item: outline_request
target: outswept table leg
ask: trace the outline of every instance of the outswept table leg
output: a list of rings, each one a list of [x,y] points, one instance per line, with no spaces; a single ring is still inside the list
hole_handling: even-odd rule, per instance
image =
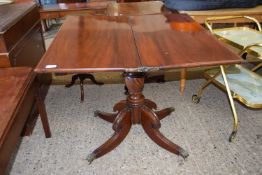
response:
[[[170,108],[166,108],[162,110],[153,112],[156,114],[159,119],[160,120],[166,117],[172,113],[174,110],[175,112],[175,109],[171,107]]]
[[[131,127],[131,114],[129,110],[128,109],[124,109],[118,114],[113,125],[113,129],[115,132],[109,140],[108,140],[102,145],[90,154],[87,157],[88,162],[91,164],[93,160],[94,160],[104,155],[112,150],[116,147],[122,142],[129,132]]]
[[[131,72],[125,74],[125,83],[129,93],[126,99],[119,102],[113,107],[113,110],[118,113],[106,113],[98,111],[95,112],[95,115],[109,122],[113,123],[113,129],[115,132],[112,137],[103,144],[87,157],[87,159],[90,163],[94,160],[104,155],[112,150],[120,144],[124,139],[128,133],[130,129],[132,124],[142,124],[143,128],[149,137],[156,143],[160,146],[169,151],[176,154],[181,156],[184,158],[188,157],[188,153],[184,149],[173,143],[161,134],[159,128],[161,127],[160,120],[171,114],[174,110],[174,108],[168,108],[155,112],[152,110],[157,108],[156,103],[148,99],[146,99],[142,93],[144,85],[145,74],[140,72]]]
[[[102,119],[111,123],[113,123],[114,122],[117,115],[117,113],[108,113],[97,110],[97,111],[94,112],[94,116],[97,117],[101,118]]]
[[[161,126],[160,121],[156,114],[151,110],[150,109],[145,107],[142,111],[141,122],[143,128],[149,137],[157,144],[161,147],[169,151],[178,155],[182,156],[184,159],[188,157],[190,155],[184,149],[177,145],[172,142],[163,135],[159,130]]]

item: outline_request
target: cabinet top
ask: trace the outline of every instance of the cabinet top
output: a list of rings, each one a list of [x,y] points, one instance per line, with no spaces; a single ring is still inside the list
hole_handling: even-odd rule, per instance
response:
[[[36,7],[36,3],[18,3],[16,4],[11,4],[1,5],[0,8],[0,34],[6,31],[7,30],[18,21],[21,19],[29,12],[34,8]]]

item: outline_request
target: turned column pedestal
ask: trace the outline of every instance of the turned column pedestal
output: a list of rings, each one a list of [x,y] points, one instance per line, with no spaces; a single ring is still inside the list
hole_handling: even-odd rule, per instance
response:
[[[168,108],[158,111],[153,111],[158,107],[152,100],[146,99],[142,93],[143,88],[144,84],[145,73],[125,73],[125,84],[128,89],[129,93],[126,100],[123,100],[117,103],[113,108],[114,113],[107,113],[99,111],[95,111],[95,115],[113,124],[114,134],[102,145],[90,154],[87,158],[90,164],[94,160],[104,155],[112,150],[116,147],[122,142],[129,132],[132,124],[141,124],[144,130],[149,137],[157,144],[161,147],[184,158],[188,158],[188,153],[184,149],[168,140],[159,130],[161,126],[160,120],[164,118],[173,112],[175,108]]]

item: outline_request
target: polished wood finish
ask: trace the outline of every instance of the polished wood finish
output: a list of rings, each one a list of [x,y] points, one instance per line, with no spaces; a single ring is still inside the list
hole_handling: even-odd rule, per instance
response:
[[[46,5],[41,6],[39,10],[41,18],[42,19],[50,19],[59,18],[72,14],[106,14],[107,5],[113,1],[101,1],[95,2],[89,2],[69,3],[60,3],[56,4]]]
[[[39,98],[41,97],[35,93],[37,92],[36,86],[31,86],[32,83],[34,83],[35,76],[31,68],[25,68],[4,68],[0,69],[0,97],[0,135],[0,174],[4,174],[6,168],[10,159],[11,155],[14,150],[19,139],[19,137],[25,124],[28,117],[28,113],[30,112],[32,104],[36,96]],[[37,100],[40,114],[44,128],[46,137],[50,137],[51,135],[45,110],[43,100]]]
[[[95,115],[113,124],[114,133],[111,138],[89,155],[87,159],[90,163],[95,159],[100,157],[111,151],[121,143],[128,133],[132,124],[141,124],[148,136],[158,145],[171,152],[186,158],[188,154],[186,151],[163,136],[159,130],[161,126],[160,121],[174,111],[174,107],[158,111],[154,111],[157,107],[155,102],[146,99],[142,93],[144,82],[146,72],[178,68],[183,68],[199,66],[205,66],[225,64],[235,64],[241,62],[241,58],[229,50],[206,30],[202,26],[195,22],[187,14],[161,14],[157,15],[130,16],[118,16],[114,17],[106,16],[74,16],[68,17],[47,52],[43,57],[35,70],[38,73],[85,73],[105,71],[118,71],[125,72],[125,84],[129,93],[126,99],[119,102],[112,109],[117,112],[112,114],[96,111]]]
[[[136,49],[133,35],[128,22],[130,18],[126,17],[116,18],[117,17],[98,16],[93,17],[85,16],[69,16],[66,20],[46,53],[35,70],[42,73],[46,72],[77,73],[83,73],[101,71],[124,71],[127,69],[136,69],[140,64],[139,58]],[[56,68],[46,69],[46,65],[56,65]]]
[[[107,14],[110,16],[117,16],[126,15],[124,16],[138,15],[157,14],[161,13],[161,9],[163,5],[163,2],[159,1],[145,1],[147,2],[142,2],[136,3],[138,2],[124,3],[110,3],[108,6],[107,10]]]
[[[195,22],[187,14],[168,14],[166,15],[158,15],[136,16],[132,18],[132,28],[141,62],[143,66],[153,70],[175,68],[181,68],[203,66],[240,63],[240,59],[238,55],[227,49],[225,45],[217,40],[209,31],[205,30],[202,26]]]
[[[182,95],[184,94],[186,83],[186,76],[187,72],[186,68],[182,68],[184,69],[181,69],[181,74],[180,78],[181,76],[180,83],[180,91]]]
[[[87,158],[90,164],[94,160],[104,155],[112,150],[120,144],[124,139],[127,135],[130,129],[132,124],[142,124],[143,128],[149,137],[157,144],[161,147],[184,158],[188,158],[188,153],[184,149],[173,143],[161,134],[159,130],[161,126],[160,120],[171,114],[175,110],[172,108],[167,108],[160,111],[154,112],[151,107],[157,108],[156,107],[155,103],[145,99],[144,95],[142,93],[143,88],[144,84],[145,73],[125,73],[125,84],[128,89],[129,93],[127,97],[126,101],[120,101],[117,106],[113,109],[119,111],[115,114],[111,114],[98,111],[95,112],[95,116],[99,116],[100,118],[105,120],[113,124],[113,129],[115,132],[110,139],[109,139],[102,145],[90,154]],[[121,107],[118,105],[123,104]]]
[[[240,63],[241,61],[238,55],[227,49],[225,45],[217,40],[211,33],[195,22],[187,14],[172,14],[164,15],[148,15],[128,17],[124,16],[113,17],[101,16],[72,16],[68,17],[50,47],[48,51],[43,57],[35,70],[38,73],[58,72],[65,73],[82,73],[104,71],[122,71],[126,72],[143,71],[153,71],[161,69],[183,68],[188,67],[205,66]],[[54,65],[57,67],[49,68],[45,67],[49,65]]]
[[[38,8],[35,4],[31,3],[26,4],[23,3],[19,4],[12,4],[0,6],[0,14],[1,18],[0,25],[0,67],[6,67],[7,65],[16,66],[26,66],[35,67],[38,62],[45,51],[45,48],[41,32],[40,18],[39,17]]]

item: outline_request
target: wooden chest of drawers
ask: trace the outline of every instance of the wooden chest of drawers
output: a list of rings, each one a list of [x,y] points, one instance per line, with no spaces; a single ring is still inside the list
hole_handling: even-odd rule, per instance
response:
[[[20,3],[18,4],[12,4],[0,6],[0,60],[0,67],[19,66],[26,66],[35,67],[38,62],[44,53],[45,49],[43,38],[41,32],[40,16],[38,11],[38,7],[33,3]]]

